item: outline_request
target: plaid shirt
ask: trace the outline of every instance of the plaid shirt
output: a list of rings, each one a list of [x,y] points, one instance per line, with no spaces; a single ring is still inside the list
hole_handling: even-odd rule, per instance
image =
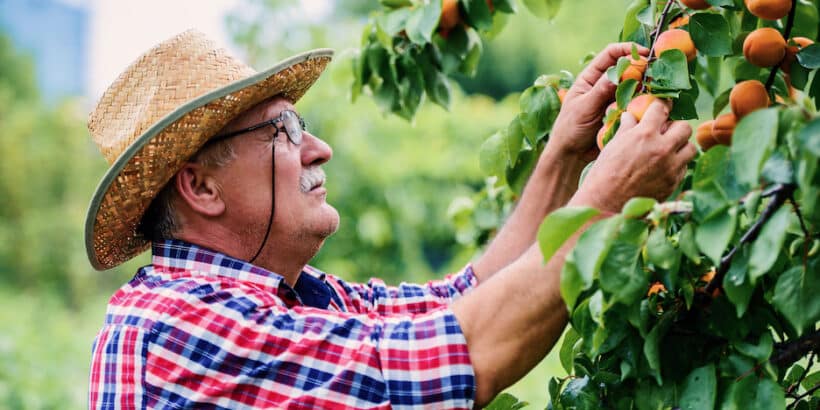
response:
[[[89,401],[90,408],[404,408],[472,408],[476,387],[466,342],[449,304],[478,284],[470,265],[461,272],[422,286],[405,284],[393,288],[376,279],[366,285],[349,283],[306,266],[292,289],[275,273],[219,253],[179,241],[168,241],[153,245],[153,264],[140,269],[132,280],[116,292],[110,299],[104,325],[93,344]]]

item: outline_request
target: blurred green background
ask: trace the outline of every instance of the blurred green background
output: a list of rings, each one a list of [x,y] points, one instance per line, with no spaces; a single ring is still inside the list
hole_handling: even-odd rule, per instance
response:
[[[328,72],[298,105],[313,132],[331,144],[335,158],[327,165],[329,200],[340,211],[342,223],[337,234],[330,238],[312,264],[350,280],[363,280],[376,275],[392,283],[427,280],[458,269],[482,250],[458,243],[446,210],[454,198],[476,192],[484,183],[478,162],[478,147],[493,131],[506,125],[517,111],[517,93],[530,85],[538,75],[565,69],[577,74],[582,58],[617,38],[627,0],[605,1],[581,0],[565,1],[557,18],[550,22],[536,19],[518,2],[519,9],[498,37],[487,41],[476,78],[460,79],[450,112],[426,103],[412,124],[380,112],[368,95],[350,103],[351,59],[369,13],[379,7],[376,0],[331,0],[333,11],[321,20],[300,17],[303,3],[283,0],[246,0],[224,18],[228,32],[258,70],[295,52],[314,47],[333,47],[338,55]],[[141,266],[149,262],[146,254],[110,272],[95,272],[86,261],[82,232],[86,208],[92,193],[107,166],[86,132],[85,119],[91,105],[79,96],[47,104],[41,96],[32,58],[14,46],[9,37],[0,32],[0,285],[0,409],[85,408],[91,344],[103,319],[107,298]],[[564,374],[553,354],[509,391],[543,409],[547,399],[547,377]]]

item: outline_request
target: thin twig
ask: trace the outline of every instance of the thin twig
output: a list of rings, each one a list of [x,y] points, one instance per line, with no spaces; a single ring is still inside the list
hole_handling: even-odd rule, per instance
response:
[[[773,197],[759,218],[741,238],[739,243],[725,256],[721,260],[715,275],[706,287],[705,292],[707,295],[711,293],[720,286],[725,275],[728,271],[733,258],[737,252],[743,245],[756,239],[757,236],[764,225],[792,194],[795,188],[792,184],[779,184],[774,193]]]
[[[783,35],[784,39],[788,42],[794,24],[796,9],[797,0],[792,0],[792,4],[791,9],[789,13],[786,25]],[[772,69],[770,73],[765,86],[767,91],[770,90],[773,84],[782,61],[775,65]],[[784,55],[784,59],[786,58]]]
[[[774,365],[784,368],[794,363],[810,353],[820,353],[820,330],[817,330],[812,333],[805,335],[799,339],[775,344],[774,348],[778,353],[772,356],[769,361]]]
[[[647,62],[647,68],[644,72],[639,93],[642,93],[645,89],[645,84],[647,79],[648,67],[649,64],[654,61],[654,53],[656,42],[668,14],[671,9],[672,4],[676,2],[676,0],[668,0],[657,22],[655,27],[650,36],[650,50]]]
[[[787,389],[787,394],[791,394],[794,390],[798,388],[809,372],[813,365],[813,361],[816,353],[812,352],[809,357],[809,359],[806,367],[797,381]]]
[[[790,404],[787,408],[787,409],[796,408],[797,403],[802,399],[811,395],[816,391],[820,390],[820,384],[817,384],[799,396],[795,398],[795,401]]]

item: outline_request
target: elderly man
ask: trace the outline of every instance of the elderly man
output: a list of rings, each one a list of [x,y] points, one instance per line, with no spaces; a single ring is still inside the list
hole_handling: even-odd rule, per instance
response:
[[[90,407],[235,408],[470,408],[488,403],[499,392],[522,377],[544,357],[567,323],[567,310],[559,295],[559,276],[565,250],[545,264],[535,240],[537,226],[549,212],[563,205],[584,205],[616,213],[630,196],[667,197],[679,182],[696,150],[687,140],[692,131],[686,123],[668,121],[668,107],[659,102],[651,106],[639,125],[629,113],[623,116],[620,132],[600,155],[580,189],[576,184],[583,167],[597,155],[594,139],[604,107],[613,99],[614,86],[601,74],[621,56],[630,54],[631,44],[612,44],[591,62],[569,92],[550,139],[514,213],[482,257],[456,274],[424,285],[387,286],[377,279],[365,284],[350,283],[306,265],[340,223],[337,211],[327,203],[322,165],[331,159],[332,148],[307,130],[294,105],[318,77],[330,59],[330,51],[316,50],[295,56],[259,74],[229,56],[197,32],[186,32],[155,47],[131,65],[106,92],[88,120],[91,134],[112,165],[94,195],[86,224],[87,251],[94,267],[105,270],[126,261],[152,245],[153,261],[111,297],[103,328],[94,342],[90,382]]]

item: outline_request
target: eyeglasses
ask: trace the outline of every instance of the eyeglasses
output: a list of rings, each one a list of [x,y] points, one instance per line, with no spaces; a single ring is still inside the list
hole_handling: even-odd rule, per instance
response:
[[[245,133],[254,131],[270,125],[276,129],[275,137],[278,133],[284,131],[291,142],[295,145],[300,145],[303,138],[303,131],[306,131],[306,122],[293,111],[289,110],[285,110],[277,117],[249,127],[213,137],[209,141],[209,143],[225,139]],[[276,124],[282,122],[282,127]]]

